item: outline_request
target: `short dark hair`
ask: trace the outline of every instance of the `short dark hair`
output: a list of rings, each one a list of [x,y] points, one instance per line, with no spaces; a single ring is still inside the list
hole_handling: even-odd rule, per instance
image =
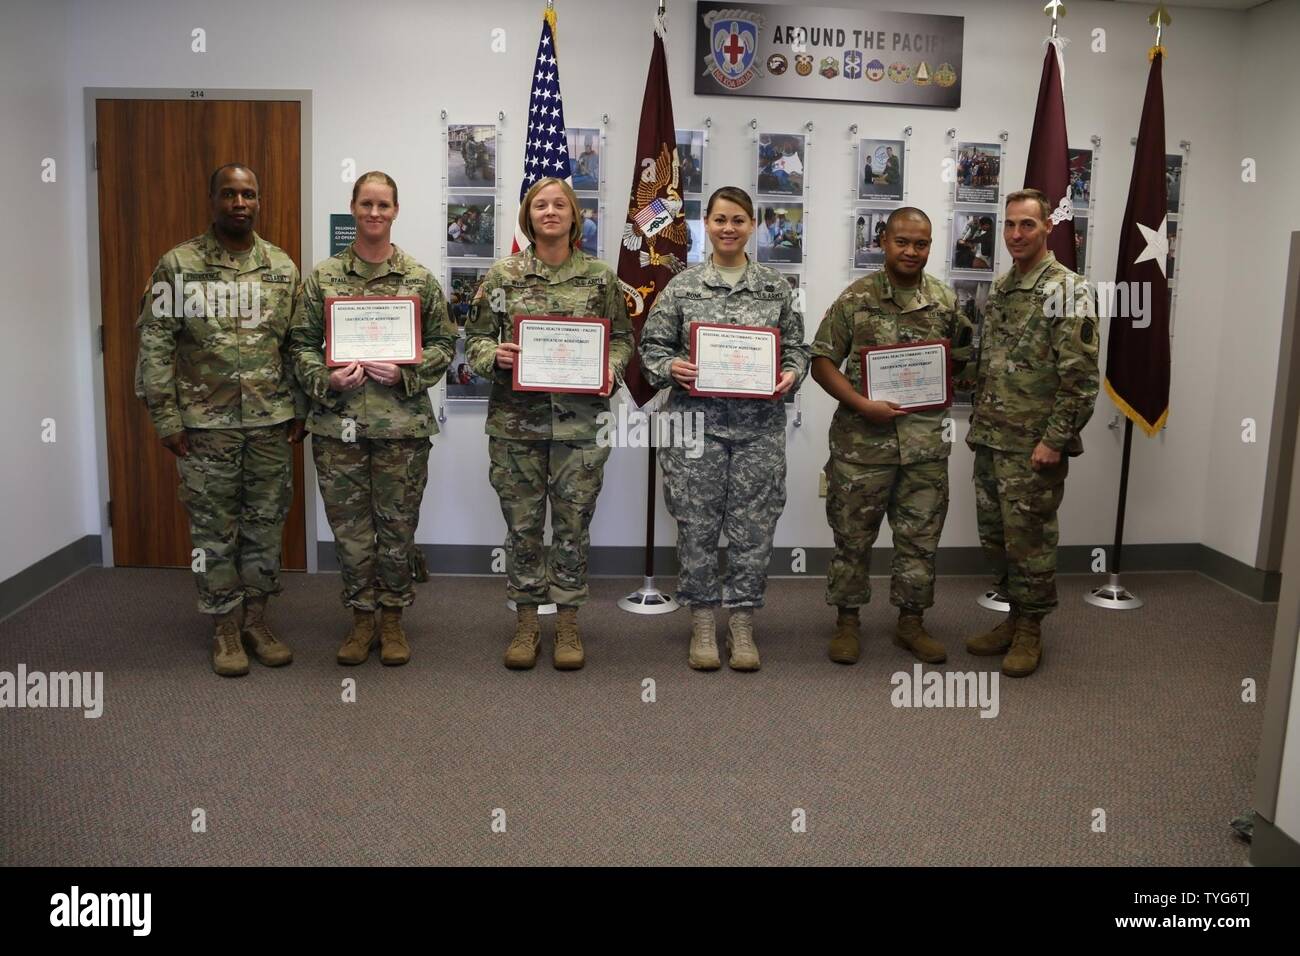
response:
[[[248,166],[242,163],[234,162],[221,165],[212,172],[209,181],[209,198],[215,197],[217,189],[217,184],[220,177],[223,172],[230,169],[240,169],[249,173],[257,180],[257,174]]]
[[[752,220],[754,216],[754,208],[752,200],[747,192],[737,186],[723,186],[713,192],[706,205],[705,216],[710,215],[715,202],[720,199],[729,201],[741,207]]]
[[[908,206],[906,207],[901,207],[892,211],[885,221],[885,226],[886,232],[889,232],[896,220],[906,218],[917,218],[923,220],[926,224],[932,228],[932,224],[927,214],[922,210],[917,207]]]
[[[1039,190],[1032,188],[1027,188],[1012,192],[1006,196],[1004,209],[1014,202],[1029,201],[1035,201],[1039,204],[1041,212],[1040,218],[1045,221],[1050,218],[1052,211],[1051,203],[1047,196]]]

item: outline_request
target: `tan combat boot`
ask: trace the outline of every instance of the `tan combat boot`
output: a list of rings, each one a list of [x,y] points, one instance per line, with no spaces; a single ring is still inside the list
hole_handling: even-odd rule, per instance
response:
[[[943,663],[946,659],[946,651],[943,646],[924,630],[922,613],[901,609],[895,637],[895,643],[908,650],[921,662],[933,664]]]
[[[729,665],[734,671],[757,671],[760,667],[760,659],[753,635],[753,613],[751,608],[735,608],[729,613],[727,647],[729,654]]]
[[[263,665],[273,667],[286,665],[292,661],[293,655],[289,646],[278,639],[268,626],[264,617],[267,604],[267,597],[246,598],[244,604],[245,613],[242,628],[242,636],[246,644],[250,646],[254,655]]]
[[[968,653],[977,656],[989,656],[1005,654],[1011,645],[1018,618],[1018,612],[1013,608],[1007,616],[996,627],[989,631],[967,640],[966,647]]]
[[[401,624],[402,607],[382,607],[381,612],[381,631],[380,635],[381,651],[380,659],[382,664],[388,666],[401,666],[410,660],[410,648]]]
[[[842,609],[838,612],[835,630],[828,649],[829,657],[834,662],[851,665],[858,661],[860,652],[859,641],[860,620],[857,608]]]
[[[359,665],[368,659],[375,635],[374,612],[354,608],[354,618],[352,626],[337,654],[338,663],[345,665]]]
[[[1001,665],[1001,672],[1008,677],[1027,677],[1036,670],[1040,662],[1042,654],[1041,641],[1041,617],[1020,616],[1017,621],[1011,647]]]
[[[514,636],[505,654],[504,661],[506,667],[512,669],[530,669],[535,665],[540,643],[540,630],[537,605],[527,605],[517,604],[517,621]]]
[[[553,657],[553,664],[556,670],[573,670],[580,669],[586,661],[577,626],[577,607],[561,605],[558,609]]]
[[[688,658],[688,664],[693,669],[707,671],[718,670],[721,665],[716,639],[714,612],[711,607],[696,606],[691,608],[692,628]]]
[[[242,676],[249,672],[249,662],[240,641],[240,612],[236,610],[216,616],[214,620],[214,633],[212,655],[212,666],[215,673],[225,677]]]

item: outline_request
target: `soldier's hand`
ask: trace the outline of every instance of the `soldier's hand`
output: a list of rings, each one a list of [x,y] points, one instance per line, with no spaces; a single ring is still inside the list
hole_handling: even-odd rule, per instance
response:
[[[521,351],[521,347],[517,344],[513,343],[500,343],[497,348],[495,354],[495,363],[499,368],[508,370],[514,367],[516,355]]]
[[[796,379],[796,374],[792,371],[785,371],[782,375],[777,385],[774,395],[780,396],[786,393],[793,385]]]
[[[1031,456],[1031,468],[1036,471],[1046,468],[1054,467],[1060,463],[1061,453],[1040,442],[1035,447]]]
[[[295,419],[290,424],[288,431],[288,441],[292,444],[298,444],[302,442],[306,434],[306,424],[305,420]]]
[[[383,362],[362,362],[362,366],[366,375],[377,382],[387,386],[394,386],[400,381],[401,377],[399,368],[396,364]]]
[[[859,410],[860,414],[870,422],[874,424],[885,424],[900,416],[908,414],[907,410],[901,408],[897,403],[886,401],[865,400]]]
[[[612,392],[616,386],[616,380],[612,364],[608,372],[608,385],[603,387],[599,394],[602,397],[608,397]]]
[[[677,383],[688,390],[696,380],[698,372],[697,366],[693,363],[679,359],[674,359],[670,366],[670,374]]]
[[[328,382],[330,389],[341,392],[353,390],[361,385],[365,377],[365,370],[360,362],[352,362],[347,365],[334,369],[330,374]]]
[[[162,444],[173,454],[178,457],[187,457],[190,451],[188,441],[187,431],[182,430],[173,434],[161,438]]]

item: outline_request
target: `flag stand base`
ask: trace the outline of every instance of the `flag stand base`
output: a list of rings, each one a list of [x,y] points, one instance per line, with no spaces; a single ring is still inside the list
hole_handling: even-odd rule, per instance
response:
[[[1142,607],[1144,602],[1121,585],[1118,574],[1111,574],[1107,585],[1092,589],[1090,593],[1084,596],[1084,601],[1094,606],[1116,610],[1134,610]]]
[[[977,599],[977,603],[981,606],[988,609],[1001,612],[1009,612],[1011,608],[1010,604],[1002,593],[995,588],[990,588],[982,595]]]
[[[538,615],[552,615],[557,613],[557,606],[554,602],[538,605]],[[517,604],[513,599],[507,599],[506,606],[512,611],[517,611]]]
[[[643,587],[616,602],[619,608],[630,613],[646,615],[666,614],[676,611],[680,606],[673,596],[659,591],[655,586],[654,577],[645,577]]]

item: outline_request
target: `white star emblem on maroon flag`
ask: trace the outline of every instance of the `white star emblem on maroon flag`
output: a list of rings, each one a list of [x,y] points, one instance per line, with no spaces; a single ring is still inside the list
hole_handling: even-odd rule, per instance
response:
[[[1139,222],[1135,223],[1146,241],[1147,245],[1134,261],[1134,266],[1146,260],[1154,260],[1167,279],[1166,268],[1168,249],[1167,215],[1161,222],[1157,229],[1152,229]]]

